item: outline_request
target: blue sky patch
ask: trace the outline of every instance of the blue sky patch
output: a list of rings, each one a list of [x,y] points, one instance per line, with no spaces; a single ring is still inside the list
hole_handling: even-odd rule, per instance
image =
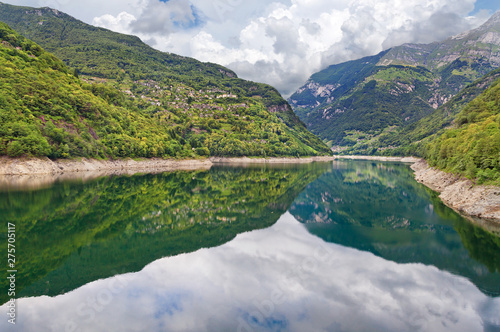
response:
[[[498,0],[477,0],[475,4],[475,6],[474,11],[470,14],[473,15],[481,10],[487,10],[491,12],[492,14],[497,11],[500,10],[500,1]]]

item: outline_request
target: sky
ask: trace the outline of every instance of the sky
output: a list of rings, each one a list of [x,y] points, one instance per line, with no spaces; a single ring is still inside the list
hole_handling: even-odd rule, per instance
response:
[[[330,65],[375,54],[385,49],[405,43],[427,43],[440,40],[476,27],[485,22],[495,11],[500,10],[500,1],[493,0],[252,0],[81,0],[0,0],[6,3],[39,7],[47,6],[55,8],[87,23],[115,31],[139,36],[144,42],[157,49],[223,65],[233,70],[242,78],[273,85],[286,97],[302,86],[312,74]]]

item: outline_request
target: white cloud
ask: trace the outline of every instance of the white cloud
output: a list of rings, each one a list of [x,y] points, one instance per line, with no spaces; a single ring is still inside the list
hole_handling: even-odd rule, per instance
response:
[[[146,3],[139,17],[134,21],[130,22],[130,25],[132,32],[146,34],[159,34],[163,35],[178,31],[184,31],[200,24],[195,7],[187,0],[170,0],[167,2],[163,2],[156,0],[151,0]]]
[[[408,42],[426,43],[439,40],[477,26],[486,19],[487,12],[479,11],[472,18],[467,15],[474,10],[475,0],[335,0],[257,0],[253,1],[233,0],[170,0],[165,3],[158,0],[103,1],[99,0],[87,0],[84,7],[80,1],[62,0],[18,0],[24,3],[53,5],[59,9],[88,20],[90,13],[94,13],[93,23],[113,30],[137,35],[158,49],[224,65],[236,71],[240,77],[274,85],[286,96],[305,82],[311,74],[331,64],[375,54],[387,48]]]
[[[193,4],[202,12],[206,21],[203,26],[187,31],[183,30],[179,36],[165,36],[161,27],[142,32],[153,36],[141,35],[143,39],[155,38],[157,48],[171,52],[177,52],[205,61],[217,62],[236,71],[240,77],[274,85],[285,95],[290,94],[313,73],[331,64],[378,53],[384,49],[406,42],[429,42],[442,39],[475,26],[482,22],[466,17],[474,7],[474,0],[416,0],[412,1],[392,0],[346,0],[333,2],[328,0],[296,0],[267,3],[259,1],[261,7],[237,0],[218,0],[211,5],[193,0]],[[101,26],[112,27],[99,19],[93,21]],[[130,33],[136,30],[132,22]],[[149,6],[158,0],[150,0]],[[248,16],[248,11],[256,16]]]
[[[130,33],[130,23],[136,21],[135,16],[126,12],[120,12],[116,17],[109,14],[104,15],[94,19],[93,24],[97,26],[104,27],[113,31],[121,33]]]

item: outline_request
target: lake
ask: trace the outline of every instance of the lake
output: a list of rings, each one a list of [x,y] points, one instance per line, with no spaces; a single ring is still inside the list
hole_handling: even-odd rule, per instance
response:
[[[207,170],[97,177],[80,176],[72,179],[44,180],[11,178],[0,181],[1,246],[6,254],[8,243],[8,224],[15,224],[15,261],[16,325],[8,323],[10,279],[2,278],[0,331],[500,331],[500,237],[478,227],[442,204],[436,193],[416,182],[409,167],[403,164],[366,161],[335,161],[297,165],[218,166]]]

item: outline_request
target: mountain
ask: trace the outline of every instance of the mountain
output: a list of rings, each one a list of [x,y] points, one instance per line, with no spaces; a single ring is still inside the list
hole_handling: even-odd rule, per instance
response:
[[[405,127],[386,132],[366,142],[359,142],[350,149],[349,153],[356,154],[373,154],[389,156],[419,156],[425,158],[432,166],[450,173],[459,174],[473,180],[479,184],[489,184],[500,185],[500,69],[496,69],[468,86],[446,103],[429,115],[414,123]]]
[[[479,28],[459,34],[449,38],[442,42],[436,42],[429,44],[405,44],[390,50],[381,58],[380,65],[403,65],[424,66],[431,70],[435,70],[461,58],[466,58],[485,61],[494,67],[500,67],[500,12],[498,12]]]
[[[25,154],[58,158],[80,156],[102,158],[135,157],[177,157],[190,158],[210,155],[225,156],[330,155],[329,149],[315,136],[309,132],[277,90],[267,85],[238,79],[234,72],[221,66],[154,50],[136,37],[124,35],[88,25],[54,9],[11,6],[0,2],[0,20],[10,25],[17,33],[2,24],[2,61],[13,70],[5,74],[0,90],[3,116],[0,121],[1,154],[16,156]],[[57,64],[56,69],[46,58]],[[18,89],[11,89],[14,83]]]
[[[350,151],[356,154],[364,154],[376,148],[376,154],[405,156],[409,155],[418,156],[424,156],[428,144],[441,135],[448,129],[454,127],[456,116],[471,102],[480,95],[500,78],[500,69],[496,69],[463,89],[449,101],[441,106],[429,115],[416,122],[404,127],[394,129],[383,134],[369,141],[357,144]]]
[[[305,122],[310,130],[338,151],[349,150],[353,145],[366,143],[384,132],[389,132],[398,127],[405,127],[420,120],[448,101],[469,84],[496,68],[500,66],[500,13],[497,13],[479,28],[457,35],[439,43],[423,44],[407,44],[384,51],[377,55],[331,66],[311,76],[309,80],[288,99],[297,115]]]

